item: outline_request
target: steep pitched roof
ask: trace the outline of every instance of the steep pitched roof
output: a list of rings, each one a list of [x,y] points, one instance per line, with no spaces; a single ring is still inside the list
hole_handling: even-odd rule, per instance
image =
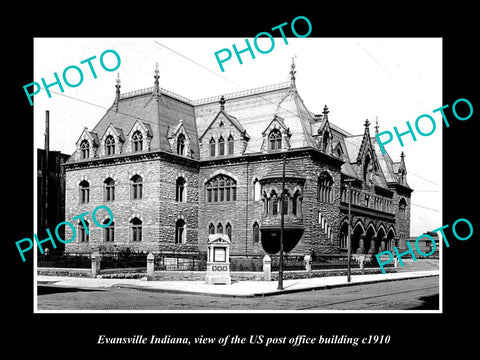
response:
[[[121,95],[118,104],[117,112],[113,106],[108,110],[92,131],[98,134],[103,134],[110,123],[114,124],[116,128],[122,129],[124,133],[128,134],[138,118],[144,124],[149,126],[153,136],[151,142],[151,150],[160,150],[170,152],[170,144],[168,140],[168,132],[170,128],[175,128],[181,118],[187,132],[197,139],[197,128],[195,122],[193,107],[192,105],[167,93],[161,92],[161,97],[158,98],[152,97],[152,91],[141,91]],[[194,141],[191,145],[193,152],[193,157],[199,160],[199,149],[198,142]]]
[[[250,136],[245,153],[259,152],[262,144],[262,133],[268,126],[275,116],[281,117],[285,126],[290,129],[292,135],[290,139],[291,148],[297,148],[314,145],[311,133],[310,122],[312,118],[296,91],[291,91],[290,82],[270,86],[237,93],[225,94],[226,102],[226,112],[237,120]],[[194,110],[199,133],[204,133],[218,112],[218,97],[207,101],[198,101]]]

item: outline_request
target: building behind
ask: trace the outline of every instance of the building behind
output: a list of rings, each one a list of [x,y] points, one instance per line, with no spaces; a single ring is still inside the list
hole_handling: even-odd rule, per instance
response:
[[[373,254],[386,249],[409,237],[411,188],[407,184],[403,152],[399,162],[393,162],[388,153],[383,155],[366,119],[361,135],[353,135],[329,122],[329,110],[326,105],[322,114],[313,114],[306,108],[296,88],[293,63],[289,82],[193,101],[161,88],[157,68],[153,88],[122,94],[117,80],[115,101],[92,130],[85,128],[78,138],[75,151],[66,163],[66,219],[88,212],[83,222],[78,219],[76,239],[65,246],[68,251],[89,252],[103,248],[118,250],[126,247],[144,251],[206,251],[208,233],[222,232],[231,238],[231,256],[260,255],[278,252],[281,212],[285,220],[285,250],[293,254],[347,254],[348,190],[352,188],[352,249],[354,253]],[[92,209],[105,204],[112,210],[113,220],[104,212],[98,211],[96,220],[105,227],[95,226],[91,217]],[[282,163],[285,162],[285,192],[282,197]],[[66,239],[73,235],[68,227]]]
[[[36,233],[39,239],[46,239],[48,235],[45,229],[49,229],[53,232],[57,225],[65,220],[65,170],[63,165],[71,156],[57,151],[48,151],[48,156],[46,156],[46,150],[42,149],[37,149],[37,226]],[[63,243],[57,242],[57,250],[62,251],[64,247]],[[58,231],[60,236],[64,237],[64,227],[60,227]],[[51,248],[49,242],[44,248]]]

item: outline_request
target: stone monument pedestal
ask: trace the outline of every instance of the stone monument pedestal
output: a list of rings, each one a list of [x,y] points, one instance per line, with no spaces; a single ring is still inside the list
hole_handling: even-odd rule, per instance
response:
[[[207,272],[205,278],[205,282],[208,284],[220,284],[231,285],[229,254],[230,241],[227,235],[221,234],[211,234],[208,241],[207,266]]]

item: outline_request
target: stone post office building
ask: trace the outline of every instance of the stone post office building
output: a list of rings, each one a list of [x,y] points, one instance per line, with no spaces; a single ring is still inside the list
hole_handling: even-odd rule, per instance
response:
[[[382,154],[367,120],[357,125],[360,135],[353,135],[329,121],[329,109],[325,106],[322,114],[313,114],[305,106],[295,84],[295,68],[293,62],[289,82],[194,101],[160,88],[158,68],[154,72],[154,87],[122,94],[117,79],[115,101],[93,129],[84,128],[76,143],[76,150],[66,163],[66,220],[88,211],[85,221],[89,231],[77,219],[75,240],[65,245],[68,252],[91,252],[104,246],[114,250],[128,247],[140,251],[206,251],[209,233],[224,233],[231,239],[231,256],[259,255],[278,252],[281,212],[284,212],[285,250],[291,254],[347,254],[348,182],[352,189],[352,251],[356,254],[373,254],[386,249],[409,237],[411,189],[407,183],[403,152],[399,162],[393,162],[388,154]],[[107,205],[113,213],[113,222],[106,213],[97,212],[97,221],[108,226],[102,228],[95,225],[91,217],[92,210],[100,205]],[[285,160],[285,192],[282,197],[282,167]],[[72,236],[72,230],[66,227],[66,240]]]

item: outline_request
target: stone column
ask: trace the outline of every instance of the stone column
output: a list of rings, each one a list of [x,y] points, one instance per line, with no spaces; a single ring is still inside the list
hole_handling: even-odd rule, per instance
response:
[[[92,277],[94,278],[98,277],[97,276],[100,272],[100,265],[101,257],[99,253],[97,252],[93,252],[91,255],[91,263]]]
[[[368,254],[375,254],[376,252],[376,240],[377,238],[374,234],[371,238],[370,244],[370,248],[368,252]]]
[[[269,255],[267,254],[266,254],[263,259],[263,264],[264,280],[267,281],[271,281],[271,259]]]
[[[364,254],[365,249],[364,248],[364,243],[366,235],[365,233],[361,235],[359,241],[359,246],[357,250],[357,254]]]
[[[382,252],[385,251],[386,247],[386,243],[387,239],[388,238],[384,237],[383,238],[381,241],[380,246],[380,250],[378,250]]]
[[[153,280],[154,278],[154,256],[151,251],[147,256],[147,280]]]

